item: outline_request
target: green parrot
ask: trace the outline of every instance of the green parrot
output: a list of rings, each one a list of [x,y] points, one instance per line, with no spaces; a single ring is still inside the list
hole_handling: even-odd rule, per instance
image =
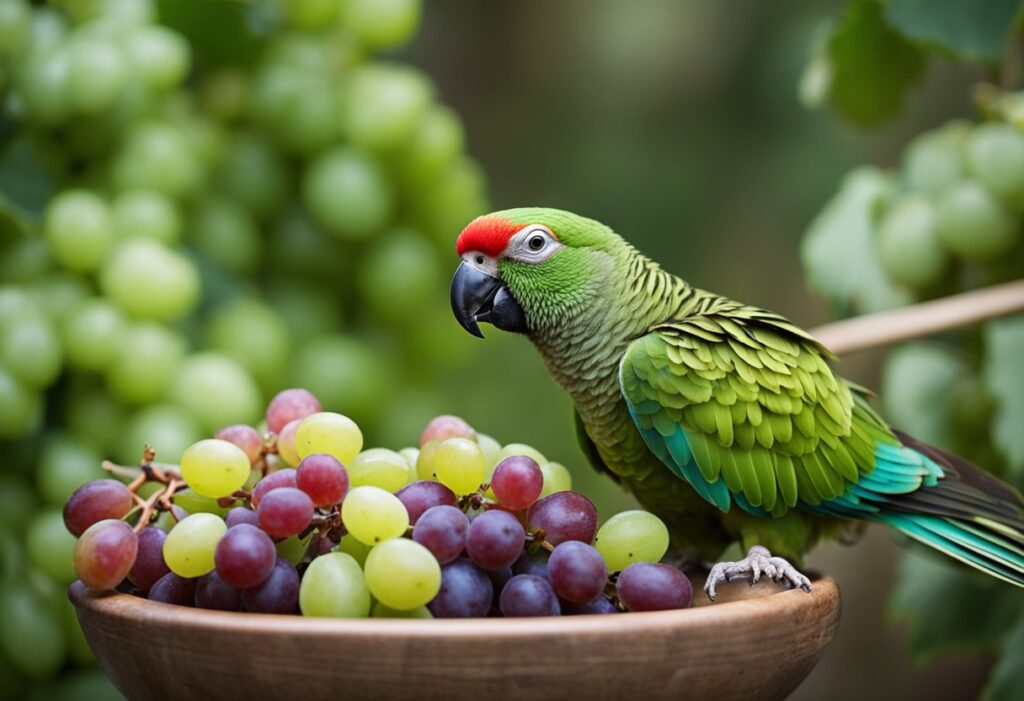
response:
[[[630,490],[644,507],[666,520],[675,545],[711,562],[736,541],[748,552],[744,560],[715,564],[704,588],[713,600],[719,582],[764,575],[809,590],[809,580],[792,565],[822,536],[840,537],[851,522],[879,522],[1000,579],[1024,587],[1024,501],[1013,488],[966,461],[890,428],[868,402],[867,391],[833,374],[829,349],[780,315],[695,288],[666,271],[600,222],[557,209],[519,208],[478,217],[463,230],[455,246],[462,261],[451,282],[453,314],[467,331],[482,338],[478,322],[526,335],[541,354],[551,375],[572,396],[579,439],[590,462]]]

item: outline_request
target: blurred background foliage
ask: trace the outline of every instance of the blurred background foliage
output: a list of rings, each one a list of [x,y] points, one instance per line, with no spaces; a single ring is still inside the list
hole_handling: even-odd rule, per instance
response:
[[[978,117],[971,86],[1020,70],[999,70],[1017,3],[908,0],[765,3],[697,0],[419,1],[401,0],[63,0],[47,4],[0,0],[3,106],[0,164],[0,534],[0,698],[109,698],[110,686],[94,670],[63,595],[69,539],[55,510],[75,484],[94,477],[101,454],[133,462],[144,440],[155,444],[165,460],[221,423],[256,420],[262,402],[279,387],[302,384],[361,423],[371,443],[397,448],[413,442],[426,417],[441,411],[458,413],[501,441],[526,441],[572,469],[576,483],[608,515],[632,502],[588,469],[574,442],[570,404],[526,340],[493,331],[482,343],[461,331],[447,309],[446,281],[455,263],[453,240],[469,218],[488,209],[525,205],[561,206],[602,220],[692,284],[785,313],[803,326],[982,283],[976,271],[920,293],[894,283],[870,253],[877,216],[857,208],[853,220],[826,216],[848,191],[850,169],[869,162],[887,183],[912,138],[958,117]],[[810,555],[811,564],[841,581],[847,613],[833,647],[794,698],[972,698],[981,689],[1000,650],[1018,650],[997,668],[1005,680],[1020,674],[1023,624],[1009,630],[1022,606],[1000,585],[903,550],[875,528],[856,549],[827,544]],[[989,440],[994,399],[979,370],[986,353],[1020,359],[1012,335],[989,327],[897,351],[853,356],[839,365],[847,377],[900,398],[885,408],[903,424],[994,469],[1005,469],[1004,453]],[[964,377],[981,406],[950,432]],[[837,262],[856,272],[850,287],[829,288]],[[817,257],[811,241],[829,228],[839,232]],[[863,244],[852,252],[835,243],[857,237]]]

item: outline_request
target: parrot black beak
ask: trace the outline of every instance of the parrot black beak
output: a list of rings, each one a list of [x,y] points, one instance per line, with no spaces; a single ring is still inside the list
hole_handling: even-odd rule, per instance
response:
[[[479,270],[463,262],[456,270],[451,285],[451,303],[453,312],[460,325],[473,335],[480,338],[484,337],[477,323],[482,321],[490,323],[502,330],[519,333],[526,333],[527,329],[525,317],[521,308],[500,279]]]

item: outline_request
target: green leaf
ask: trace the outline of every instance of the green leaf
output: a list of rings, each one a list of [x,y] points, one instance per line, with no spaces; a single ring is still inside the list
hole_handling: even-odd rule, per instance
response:
[[[847,316],[856,312],[864,313],[902,306],[912,301],[910,293],[889,281],[876,258],[873,243],[873,224],[875,214],[888,197],[892,187],[890,176],[876,168],[862,167],[850,172],[841,183],[839,192],[830,200],[809,226],[802,243],[801,256],[810,287],[830,301],[839,316]]]
[[[1006,457],[1012,477],[1018,485],[1024,483],[1024,384],[1024,315],[989,322],[984,329],[985,353],[983,379],[988,390],[996,400],[996,408],[991,425],[993,445]]]
[[[890,0],[885,9],[885,18],[892,27],[908,39],[939,50],[955,58],[995,64],[1000,61],[1012,30],[1013,22],[1021,7],[1021,0]]]
[[[1016,625],[1009,633],[1002,646],[1002,652],[994,668],[981,697],[982,701],[1018,701],[1024,697],[1024,612],[1018,614]]]
[[[907,89],[922,76],[924,56],[921,50],[895,32],[886,24],[881,3],[877,0],[854,0],[848,6],[845,14],[828,42],[828,56],[831,67],[830,102],[839,112],[852,121],[863,126],[875,125],[898,113]]]
[[[43,167],[27,138],[22,136],[13,138],[0,154],[0,234],[13,231],[22,232],[40,223],[44,209],[53,191],[53,186],[49,176]]]
[[[938,655],[954,652],[987,652],[996,649],[1004,636],[1018,618],[1022,603],[1022,592],[995,579],[932,555],[910,550],[900,563],[897,582],[889,601],[889,616],[892,621],[909,621],[909,643],[914,663],[925,664]]]

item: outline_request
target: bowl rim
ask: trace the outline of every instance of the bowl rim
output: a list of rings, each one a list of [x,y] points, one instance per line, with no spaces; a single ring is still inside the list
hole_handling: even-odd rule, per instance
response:
[[[200,609],[158,602],[119,592],[92,592],[78,580],[69,586],[68,595],[76,609],[120,621],[140,621],[160,627],[181,627],[199,631],[206,630],[277,633],[293,636],[311,635],[351,635],[380,637],[476,637],[584,634],[611,631],[617,634],[634,629],[698,629],[721,623],[722,619],[738,620],[762,618],[766,615],[788,617],[804,610],[838,608],[840,595],[836,582],[830,577],[812,578],[812,587],[809,593],[793,589],[742,599],[667,611],[632,612],[627,615],[586,615],[516,618],[407,619],[363,618],[320,618],[289,614],[268,614]],[[703,596],[703,592],[697,591],[694,596]]]

